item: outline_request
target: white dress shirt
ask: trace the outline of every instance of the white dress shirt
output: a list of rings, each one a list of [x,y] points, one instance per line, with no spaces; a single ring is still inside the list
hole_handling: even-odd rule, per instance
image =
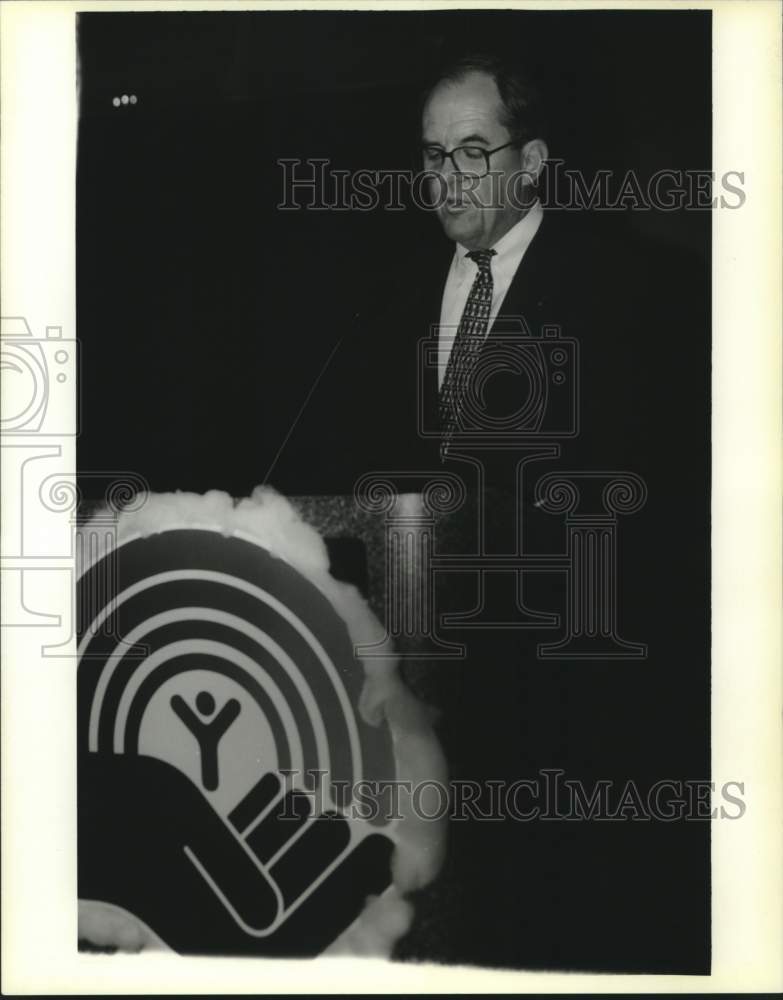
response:
[[[443,292],[438,339],[438,386],[441,387],[456,333],[472,286],[478,272],[477,264],[466,256],[468,249],[460,244],[455,244],[455,252]],[[526,215],[517,223],[492,247],[496,252],[490,262],[493,281],[493,291],[489,322],[490,328],[499,311],[515,273],[543,218],[543,210],[540,202],[536,201]]]

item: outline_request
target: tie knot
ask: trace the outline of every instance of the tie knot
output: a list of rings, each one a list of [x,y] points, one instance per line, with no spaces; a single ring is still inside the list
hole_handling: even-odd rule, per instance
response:
[[[490,269],[490,263],[492,256],[496,255],[495,249],[480,249],[467,252],[466,257],[472,259],[476,263],[480,273],[487,273]]]

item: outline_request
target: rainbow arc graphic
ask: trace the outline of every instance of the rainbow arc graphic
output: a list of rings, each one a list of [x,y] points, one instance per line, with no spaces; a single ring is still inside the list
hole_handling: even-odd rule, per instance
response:
[[[87,568],[79,580],[78,690],[79,778],[91,817],[100,813],[108,782],[116,814],[145,802],[142,773],[151,775],[151,828],[180,792],[197,814],[205,816],[203,800],[219,822],[203,818],[175,849],[172,871],[185,864],[181,878],[182,899],[207,887],[213,903],[245,939],[273,936],[309,898],[325,892],[343,863],[360,847],[373,856],[371,881],[376,892],[389,883],[388,865],[395,826],[378,815],[367,821],[349,808],[357,783],[387,782],[397,776],[389,727],[367,725],[357,710],[365,675],[344,621],[327,597],[305,576],[248,537],[202,528],[182,527],[127,540]],[[119,885],[109,857],[101,862],[80,847],[80,891],[88,884],[90,896],[127,906],[166,938],[179,936],[178,923],[156,915],[152,891],[139,893],[127,880]],[[212,847],[225,834],[231,853],[236,843],[252,864],[268,889],[267,910],[259,911],[260,891],[246,910],[225,886],[242,884]],[[80,837],[95,846],[97,837],[80,821]],[[189,940],[171,945],[180,950],[192,950]],[[141,840],[158,835],[144,828]],[[335,924],[322,937],[342,928]]]

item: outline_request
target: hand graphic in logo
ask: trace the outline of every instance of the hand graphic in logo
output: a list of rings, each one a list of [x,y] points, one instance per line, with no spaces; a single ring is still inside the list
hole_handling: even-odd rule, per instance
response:
[[[344,817],[346,790],[398,779],[392,724],[376,706],[372,722],[359,705],[368,685],[347,621],[361,622],[368,612],[339,588],[338,608],[318,584],[252,539],[220,530],[185,527],[140,534],[129,526],[129,538],[83,571],[79,580],[79,865],[79,899],[122,909],[177,952],[210,955],[314,956],[324,951],[361,915],[368,897],[382,894],[391,883],[391,853],[401,845],[401,819]],[[316,773],[323,776],[335,797],[307,795],[290,787]],[[404,685],[390,678],[388,698],[405,699]],[[368,619],[360,635],[376,635],[380,626]]]
[[[123,907],[150,925],[168,945],[180,953],[291,956],[307,957],[319,954],[359,915],[368,896],[380,894],[389,884],[392,841],[381,833],[369,833],[350,850],[351,836],[349,821],[333,812],[312,817],[311,797],[299,791],[283,792],[282,780],[272,772],[265,773],[225,820],[217,814],[198,788],[172,765],[152,757],[83,753],[79,767],[79,894],[81,899],[100,899]],[[205,787],[216,775],[211,769],[216,757],[202,748],[217,746],[201,733],[202,765]],[[232,711],[228,702],[221,711],[224,724]],[[202,697],[200,709],[211,707]]]

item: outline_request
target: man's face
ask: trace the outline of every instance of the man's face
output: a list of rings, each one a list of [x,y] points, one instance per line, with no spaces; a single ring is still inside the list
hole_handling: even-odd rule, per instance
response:
[[[451,159],[445,159],[439,172],[444,182],[432,181],[432,193],[438,204],[437,215],[448,237],[471,249],[489,248],[526,214],[527,205],[522,203],[529,195],[529,186],[523,186],[519,177],[526,154],[518,147],[508,147],[493,154],[490,159],[490,174],[480,179],[459,176]],[[484,73],[474,72],[458,82],[444,82],[438,85],[430,96],[424,109],[422,125],[422,147],[434,146],[450,151],[461,144],[491,150],[510,142],[513,136],[501,122],[503,107],[494,79]],[[480,173],[486,162],[480,162]]]

